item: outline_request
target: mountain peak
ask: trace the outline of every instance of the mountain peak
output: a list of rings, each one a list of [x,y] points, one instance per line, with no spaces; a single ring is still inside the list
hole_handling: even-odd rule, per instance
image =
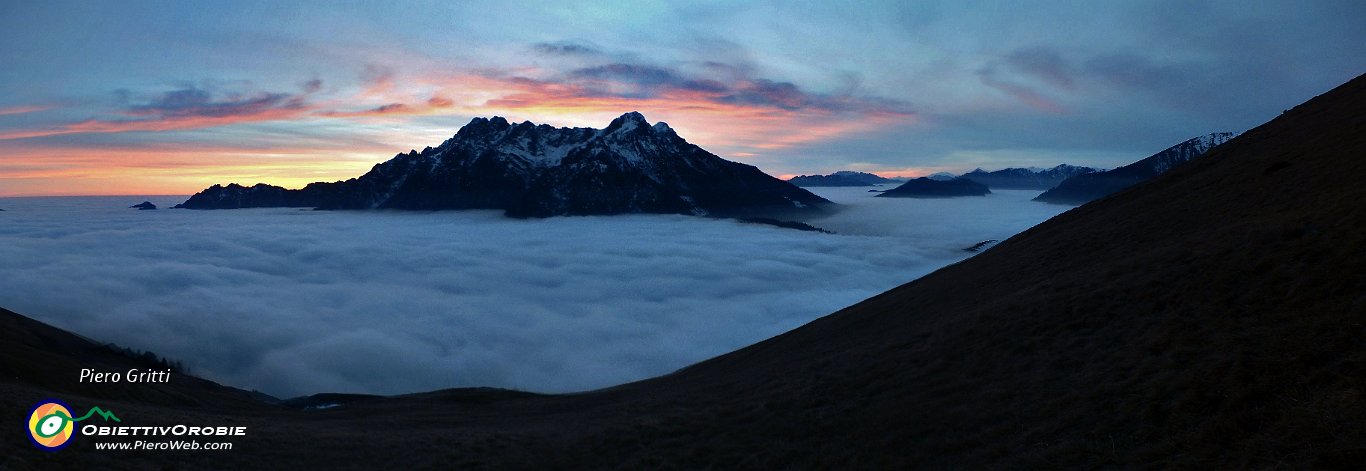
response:
[[[1098,170],[1087,167],[1080,167],[1067,164],[1061,164],[1050,168],[1045,168],[1033,166],[1027,167],[1012,167],[991,171],[978,168],[961,176],[994,189],[1010,189],[1047,190],[1056,186],[1066,179],[1081,174],[1093,172]]]
[[[624,114],[614,120],[603,130],[605,134],[610,134],[618,132],[629,132],[641,128],[647,128],[651,125],[642,114],[636,111],[632,111]]]
[[[892,182],[892,180],[873,174],[864,172],[842,170],[826,175],[802,175],[789,179],[790,182],[799,186],[823,187],[834,186],[872,186]]]
[[[619,120],[633,121],[639,124],[646,125],[648,126],[649,124],[645,117],[637,111],[632,111],[624,114],[617,118]]]
[[[475,117],[457,132],[456,136],[467,136],[479,134],[485,134],[502,131],[511,126],[506,119],[500,116],[495,116],[491,118]]]

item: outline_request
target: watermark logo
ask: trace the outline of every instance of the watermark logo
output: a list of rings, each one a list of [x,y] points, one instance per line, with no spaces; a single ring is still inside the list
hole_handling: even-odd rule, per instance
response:
[[[126,426],[121,424],[122,420],[112,412],[93,406],[80,417],[73,417],[72,408],[65,403],[53,398],[37,403],[30,413],[26,424],[30,440],[39,448],[46,451],[56,451],[68,445],[75,435],[83,435],[93,438],[95,450],[231,450],[234,444],[229,441],[200,441],[197,437],[243,437],[247,435],[247,426],[191,426],[183,424],[167,425],[140,425]],[[88,423],[76,424],[94,417],[103,418],[103,424]]]
[[[99,415],[106,421],[122,422],[119,418],[109,411],[105,411],[98,407],[92,407],[85,415],[74,419],[70,406],[53,398],[37,403],[30,413],[27,423],[27,431],[34,444],[41,449],[49,451],[56,451],[68,445],[75,432],[75,422],[85,420],[95,415]]]

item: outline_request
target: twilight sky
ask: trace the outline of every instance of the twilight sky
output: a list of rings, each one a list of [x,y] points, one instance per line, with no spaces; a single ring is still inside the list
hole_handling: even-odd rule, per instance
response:
[[[1105,2],[751,2],[325,2],[30,2],[0,1],[0,196],[94,194],[188,194],[215,183],[273,183],[290,187],[357,176],[396,153],[441,143],[472,117],[496,115],[547,124],[600,127],[624,112],[638,110],[652,121],[665,120],[685,138],[723,157],[753,164],[775,176],[853,169],[900,175],[1067,163],[1112,167],[1127,163],[1199,134],[1246,129],[1366,71],[1366,5],[1358,0],[1298,2],[1109,1]]]

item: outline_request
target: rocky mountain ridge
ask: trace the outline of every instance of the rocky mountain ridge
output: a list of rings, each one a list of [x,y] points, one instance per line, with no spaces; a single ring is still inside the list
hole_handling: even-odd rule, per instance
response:
[[[259,207],[312,207],[320,209],[401,209],[406,210],[501,209],[513,217],[639,213],[686,214],[725,217],[799,217],[832,211],[833,203],[745,164],[725,160],[686,141],[663,121],[652,125],[638,112],[624,113],[604,128],[558,128],[526,122],[513,124],[501,117],[475,118],[441,145],[397,155],[357,178],[333,183],[314,183],[296,191],[272,185],[214,185],[175,207],[195,209],[229,209]]]
[[[1079,205],[1114,193],[1167,172],[1173,168],[1197,158],[1219,145],[1237,136],[1238,132],[1218,132],[1193,138],[1168,148],[1158,153],[1133,163],[1108,171],[1082,174],[1067,179],[1034,199],[1042,202]]]

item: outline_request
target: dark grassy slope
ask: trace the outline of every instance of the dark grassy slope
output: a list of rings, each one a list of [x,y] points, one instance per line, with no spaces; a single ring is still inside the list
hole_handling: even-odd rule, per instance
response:
[[[173,384],[157,383],[132,384],[126,383],[93,384],[76,382],[81,368],[123,373],[131,369],[164,371],[167,365],[126,353],[113,346],[98,343],[0,308],[0,380],[22,379],[24,383],[61,395],[95,394],[154,405],[204,407],[209,409],[234,410],[243,407],[263,407],[263,401],[247,392],[223,386],[187,375],[173,373],[177,380]]]
[[[824,448],[828,458],[896,457],[912,464],[1136,465],[1158,463],[1198,466],[1283,465],[1301,467],[1366,459],[1363,400],[1366,379],[1366,205],[1366,79],[1358,78],[1217,149],[1220,154],[1044,223],[983,254],[764,343],[703,364],[668,379],[678,388],[728,377],[762,408],[782,403],[805,406],[763,421],[781,423],[795,449]],[[716,429],[714,433],[746,435],[746,431]]]
[[[977,256],[780,336],[660,378],[579,395],[539,396],[490,391],[450,391],[366,401],[314,413],[269,408],[227,413],[206,405],[163,406],[122,398],[112,404],[141,422],[251,423],[252,431],[232,452],[128,455],[128,461],[115,461],[78,443],[54,455],[30,450],[16,428],[0,427],[0,467],[136,466],[437,468],[486,467],[878,468],[883,467],[1322,467],[1360,465],[1366,453],[1366,206],[1366,78],[1358,78],[1220,147],[1208,158],[1052,219]],[[6,377],[0,388],[5,414],[48,393],[24,380]]]

